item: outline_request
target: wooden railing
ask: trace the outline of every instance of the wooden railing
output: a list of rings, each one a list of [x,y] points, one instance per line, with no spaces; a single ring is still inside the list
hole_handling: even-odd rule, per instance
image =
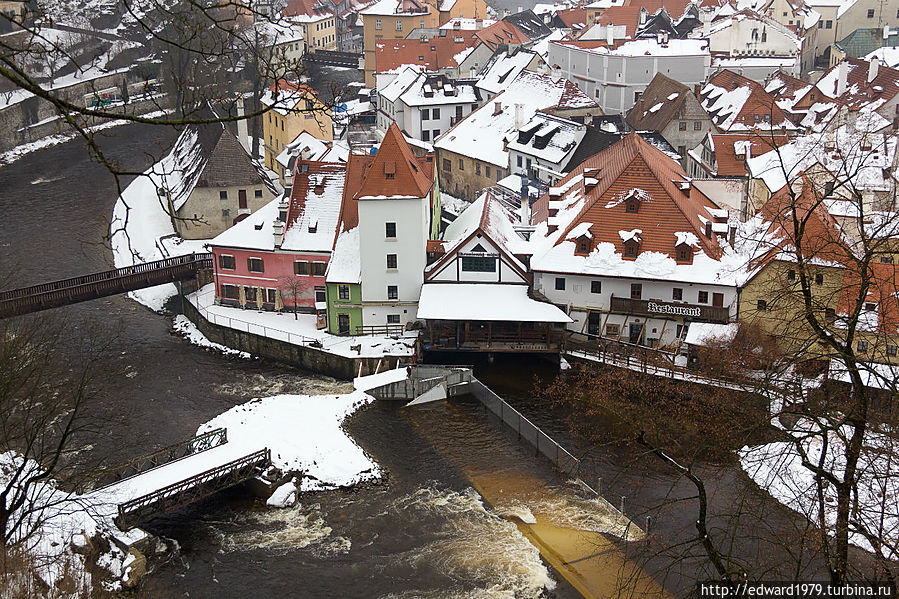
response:
[[[0,318],[28,313],[135,290],[194,277],[198,270],[213,267],[212,253],[184,255],[86,275],[0,292]]]
[[[388,324],[386,325],[357,325],[355,328],[355,335],[358,336],[383,335],[398,336],[402,336],[405,330],[405,326],[400,324]]]

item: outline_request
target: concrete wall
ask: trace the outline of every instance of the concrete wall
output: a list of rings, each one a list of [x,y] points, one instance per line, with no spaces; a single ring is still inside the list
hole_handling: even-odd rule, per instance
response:
[[[207,338],[217,343],[267,359],[306,369],[310,371],[346,380],[350,380],[359,375],[361,365],[361,376],[396,367],[402,364],[411,363],[411,359],[394,357],[376,358],[349,358],[332,354],[310,347],[303,347],[210,323],[201,315],[191,303],[184,300],[184,313]]]

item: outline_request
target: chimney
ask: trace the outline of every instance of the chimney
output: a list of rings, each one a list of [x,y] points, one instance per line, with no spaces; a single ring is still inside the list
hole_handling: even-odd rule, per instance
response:
[[[646,24],[647,17],[647,13],[645,9],[641,7],[639,18],[639,22],[641,26]]]
[[[517,13],[519,13],[523,12],[524,9],[523,6],[519,5],[517,8]]]
[[[272,227],[274,239],[274,246],[276,249],[280,248],[283,241],[284,233],[284,223],[277,219],[272,223]]]
[[[888,24],[883,26],[883,39],[886,40],[890,37],[890,28]]]
[[[705,236],[710,239],[712,238],[712,221],[710,220],[705,222]]]
[[[237,122],[237,134],[238,140],[242,147],[246,150],[248,154],[253,155],[248,138],[248,133],[247,120],[244,118],[240,118]],[[237,101],[237,113],[238,117],[243,117],[245,113],[243,97],[239,97]]]
[[[846,94],[848,74],[848,62],[844,60],[837,65],[837,78],[835,92],[835,96],[840,97]]]
[[[497,101],[493,104],[495,104],[494,111],[494,116],[498,115],[502,113],[502,105],[501,101]]]
[[[514,107],[515,109],[515,129],[517,130],[521,128],[524,124],[523,119],[523,103],[515,103]]]
[[[735,239],[737,227],[734,225],[730,225],[728,228],[728,241],[729,245],[733,248],[735,244]]]
[[[871,84],[876,77],[878,73],[879,69],[879,59],[876,57],[872,57],[869,63],[869,66],[867,78],[867,83]]]

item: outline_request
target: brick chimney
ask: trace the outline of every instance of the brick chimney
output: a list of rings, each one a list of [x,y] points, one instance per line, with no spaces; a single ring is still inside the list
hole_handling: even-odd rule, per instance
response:
[[[501,101],[495,101],[494,106],[494,116],[498,115],[502,113],[502,105]]]
[[[867,78],[867,83],[870,85],[877,76],[879,69],[879,59],[873,56],[869,63],[869,66]]]
[[[281,247],[283,241],[284,233],[284,223],[277,219],[273,221],[272,227],[274,240],[274,247],[277,249]]]

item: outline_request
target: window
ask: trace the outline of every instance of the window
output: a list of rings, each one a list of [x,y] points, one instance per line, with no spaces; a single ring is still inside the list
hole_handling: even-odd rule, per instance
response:
[[[496,272],[496,260],[495,256],[462,256],[461,261],[461,268],[463,271],[474,272]]]
[[[464,163],[462,158],[460,158],[458,162],[459,164],[459,170],[464,170]]]
[[[421,114],[421,119],[422,121],[429,120],[430,118],[430,113],[429,109],[422,109]]]
[[[397,269],[397,254],[387,254],[386,258],[387,268],[390,269]]]
[[[874,18],[875,10],[873,9],[868,9],[867,12],[867,18],[870,19]]]
[[[222,217],[225,218],[230,217],[230,209],[226,208],[224,209],[222,209]]]
[[[396,230],[396,222],[386,222],[385,225],[385,237],[389,239],[395,239],[397,235]]]
[[[276,300],[277,290],[273,288],[266,288],[266,303],[274,304]]]
[[[463,116],[463,107],[460,105],[455,107],[455,117],[457,120],[461,120]]]
[[[247,264],[249,272],[260,273],[264,273],[264,264],[262,258],[247,258]]]
[[[887,355],[891,357],[896,357],[897,355],[897,346],[895,345],[887,345],[886,350]]]
[[[698,303],[700,303],[707,304],[709,300],[708,293],[707,291],[699,291],[698,294]]]
[[[882,263],[893,263],[893,257],[891,256],[881,256],[880,261]]]
[[[866,341],[858,341],[857,344],[857,351],[860,353],[867,353],[868,349],[868,342]]]
[[[820,274],[820,273],[815,275],[815,284],[820,285],[824,284],[823,283],[823,274]]]
[[[395,26],[396,31],[402,31],[402,22],[401,20],[397,20]]]
[[[376,22],[376,28],[377,30],[381,30],[382,28],[382,24],[380,19],[377,19]]]
[[[221,296],[228,299],[238,299],[238,290],[237,286],[229,284],[221,284]]]
[[[326,269],[326,263],[322,262],[313,262],[312,265],[313,272],[311,273],[316,276],[324,276]]]
[[[316,286],[314,289],[314,298],[316,303],[324,303],[326,300],[326,294],[325,287],[321,286]]]
[[[566,286],[566,281],[564,277],[556,277],[555,280],[555,290],[565,290]]]
[[[491,176],[491,167],[489,166],[485,166],[485,177],[489,179]]]
[[[872,311],[876,310],[876,303],[870,302],[866,302],[864,305],[864,310],[867,311]]]
[[[448,171],[451,170],[451,161],[448,159],[444,158],[442,162],[442,167],[444,171]]]
[[[681,288],[673,288],[672,293],[672,299],[678,301],[682,301],[683,299],[683,289]]]
[[[766,311],[767,309],[767,301],[765,300],[761,300],[761,299],[757,301],[757,311]]]
[[[257,198],[262,198],[263,196],[263,192],[261,189],[258,189],[254,190],[254,197]]]
[[[428,130],[422,130],[422,141],[426,142],[430,141],[430,131]]]
[[[219,196],[221,200],[226,200],[228,199],[228,195],[226,190],[224,190],[219,192]]]
[[[398,299],[398,287],[394,285],[389,285],[387,288],[387,298],[390,300],[394,300]]]
[[[350,294],[349,285],[338,285],[338,299],[343,300],[350,300]]]
[[[689,246],[682,246],[677,249],[677,262],[690,262],[692,253]]]
[[[607,324],[605,328],[605,332],[607,337],[612,337],[617,338],[620,334],[620,325],[616,324]]]
[[[624,244],[624,257],[631,258],[636,258],[638,251],[638,245],[634,240],[630,240]]]
[[[642,283],[632,283],[630,287],[630,295],[631,299],[640,299],[642,296]]]
[[[236,266],[236,262],[234,256],[230,255],[219,255],[219,265],[221,269],[231,270],[235,270]]]
[[[686,131],[687,129],[687,123],[686,121],[682,121],[680,122],[679,123],[679,131]]]
[[[440,109],[438,108],[433,108],[432,111],[432,118],[436,120],[440,118]]]
[[[825,29],[832,29],[833,24],[832,20],[826,20],[825,25]]]
[[[591,282],[591,293],[596,294],[598,294],[602,292],[602,288],[601,281],[595,280]]]
[[[307,262],[301,261],[294,261],[294,275],[309,275],[309,266]]]
[[[520,167],[523,165],[523,159],[521,155],[518,155],[517,158],[517,166]]]
[[[504,177],[502,169],[498,168],[496,170],[496,181],[499,181]]]
[[[700,131],[702,128],[702,122],[700,121],[694,121],[693,127],[694,131]]]
[[[795,270],[791,269],[787,271],[787,280],[790,281],[795,281],[796,278],[796,274]]]
[[[399,324],[400,322],[400,315],[398,314],[388,314],[387,317],[387,323],[390,324]]]
[[[626,201],[625,208],[626,213],[634,213],[638,212],[639,202],[636,198],[632,197]]]
[[[435,141],[440,136],[441,132],[439,129],[436,129],[432,131],[432,136]]]

